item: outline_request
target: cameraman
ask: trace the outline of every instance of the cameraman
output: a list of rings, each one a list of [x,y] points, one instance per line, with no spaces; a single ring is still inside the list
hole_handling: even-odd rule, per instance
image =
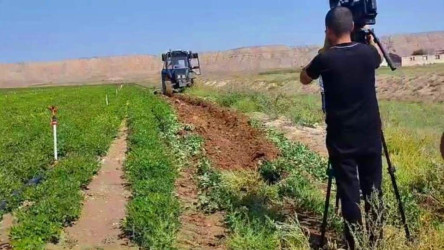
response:
[[[381,223],[375,221],[381,213],[382,205],[382,194],[381,190],[382,168],[381,121],[375,87],[375,71],[381,63],[382,59],[376,47],[352,42],[351,34],[354,29],[353,16],[350,10],[344,7],[337,7],[327,13],[326,22],[326,46],[301,73],[300,79],[303,84],[308,84],[322,75],[325,94],[327,133],[327,146],[331,164],[334,170],[338,191],[342,206],[342,214],[346,222],[345,231],[346,240],[352,250],[356,247],[353,235],[362,225],[362,220],[360,208],[360,188],[365,199],[365,211],[375,223]],[[382,236],[382,232],[370,236],[372,242],[376,242],[377,238]],[[369,202],[373,193],[376,193],[376,205]],[[373,39],[369,38],[371,45]]]

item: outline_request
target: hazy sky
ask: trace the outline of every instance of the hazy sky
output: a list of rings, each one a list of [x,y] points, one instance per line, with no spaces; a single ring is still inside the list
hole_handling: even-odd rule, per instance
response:
[[[0,0],[0,62],[42,61],[101,56],[136,54],[158,54],[171,48],[190,49],[197,51],[207,51],[222,50],[246,46],[280,44],[293,46],[298,45],[321,44],[323,40],[325,14],[328,10],[328,0],[168,0],[6,0]],[[377,20],[376,31],[381,35],[399,33],[444,30],[444,0],[379,0],[379,16]]]

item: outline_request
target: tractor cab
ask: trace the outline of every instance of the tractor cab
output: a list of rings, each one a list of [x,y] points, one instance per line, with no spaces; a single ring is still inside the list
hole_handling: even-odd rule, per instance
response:
[[[189,63],[187,58],[185,57],[177,57],[171,58],[172,57],[168,58],[166,65],[168,65],[165,67],[171,70],[174,69],[185,69],[189,68]]]

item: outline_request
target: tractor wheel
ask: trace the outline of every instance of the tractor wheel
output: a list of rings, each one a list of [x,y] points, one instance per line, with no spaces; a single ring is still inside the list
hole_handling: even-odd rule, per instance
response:
[[[173,89],[171,83],[164,80],[162,82],[162,94],[170,97],[173,95]]]

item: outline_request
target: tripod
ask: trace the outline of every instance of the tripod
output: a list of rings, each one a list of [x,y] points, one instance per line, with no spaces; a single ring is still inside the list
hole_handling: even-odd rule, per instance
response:
[[[322,248],[325,244],[326,236],[325,238],[328,219],[328,214],[330,202],[332,185],[333,180],[334,176],[334,172],[330,161],[329,160],[327,169],[328,181],[327,192],[325,201],[323,219],[321,227],[321,246]],[[336,197],[336,210],[338,210],[339,206],[339,196],[337,192]]]
[[[388,168],[388,172],[390,176],[394,193],[398,203],[398,208],[400,213],[401,221],[404,227],[405,232],[407,240],[411,240],[411,236],[409,228],[407,222],[404,208],[397,183],[395,174],[396,170],[391,161],[386,141],[383,132],[381,134],[383,150],[387,161]],[[321,227],[321,247],[325,246],[326,236],[326,231],[328,218],[328,214],[330,202],[331,192],[334,175],[333,169],[329,160],[327,173],[329,178],[328,181],[327,192],[325,202],[324,212],[323,219]],[[339,201],[339,196],[337,193],[336,198],[336,209],[338,209]]]

